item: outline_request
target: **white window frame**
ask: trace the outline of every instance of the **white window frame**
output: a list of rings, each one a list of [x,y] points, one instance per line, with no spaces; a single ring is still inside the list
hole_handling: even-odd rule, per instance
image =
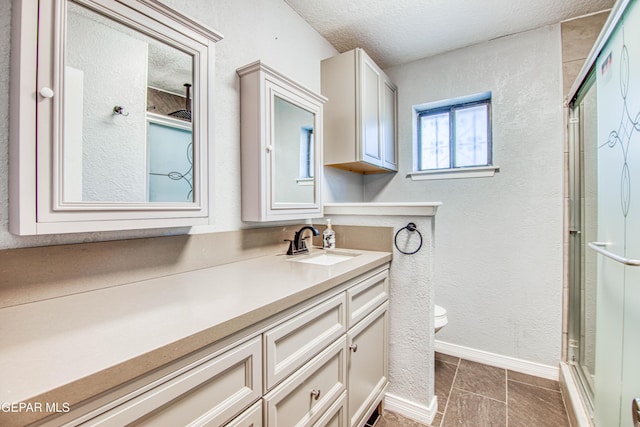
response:
[[[295,181],[300,185],[307,185],[309,186],[314,185],[314,177],[315,173],[314,168],[314,143],[315,145],[313,127],[301,127],[300,136],[300,148],[299,171],[299,178]]]
[[[414,180],[424,180],[466,178],[493,177],[500,167],[493,165],[493,151],[491,121],[491,92],[483,92],[477,94],[434,102],[426,103],[413,106],[413,171],[406,176]],[[480,166],[455,167],[436,169],[419,170],[420,163],[419,124],[419,116],[423,114],[427,111],[442,109],[449,109],[457,107],[488,101],[489,106],[488,153],[489,164]]]

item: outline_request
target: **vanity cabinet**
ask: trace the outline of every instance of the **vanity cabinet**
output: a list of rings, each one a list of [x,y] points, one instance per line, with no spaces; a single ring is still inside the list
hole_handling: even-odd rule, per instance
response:
[[[170,425],[248,427],[363,427],[371,413],[382,401],[387,386],[388,300],[389,284],[388,263],[357,277],[295,308],[274,316],[236,337],[228,337],[184,358],[127,383],[106,394],[90,399],[84,404],[76,405],[67,413],[45,420],[40,426],[75,426]]]
[[[382,401],[388,382],[387,366],[389,271],[384,269],[349,284],[345,290],[264,333],[265,350],[265,387],[270,391],[264,396],[265,426],[339,426],[362,427],[378,404]],[[274,367],[287,377],[272,389]],[[297,370],[292,369],[310,357],[314,357]]]
[[[16,235],[30,235],[191,226],[210,223],[209,165],[213,130],[210,125],[210,105],[216,42],[223,38],[219,34],[157,1],[145,0],[21,0],[13,3],[11,82],[9,224],[9,230]],[[180,105],[162,114],[151,93],[169,93],[172,99],[181,99]],[[170,142],[179,133],[184,144],[177,149]],[[150,116],[163,117],[161,123]]]
[[[242,211],[242,220],[255,222],[317,218],[323,215],[321,199],[323,138],[323,105],[326,99],[283,75],[262,62],[258,61],[236,70],[240,80]]]
[[[397,171],[397,88],[386,75],[362,49],[357,48],[333,57],[323,60],[321,64],[322,82],[321,93],[329,99],[325,107],[325,148],[324,155],[325,165],[365,174]]]

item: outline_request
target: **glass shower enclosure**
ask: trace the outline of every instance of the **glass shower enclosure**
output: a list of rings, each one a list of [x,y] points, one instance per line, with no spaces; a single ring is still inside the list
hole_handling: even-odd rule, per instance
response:
[[[618,0],[602,33],[583,70],[581,82],[570,102],[569,129],[570,152],[569,156],[570,266],[570,305],[568,361],[581,388],[586,407],[591,409],[595,427],[640,427],[640,0]]]

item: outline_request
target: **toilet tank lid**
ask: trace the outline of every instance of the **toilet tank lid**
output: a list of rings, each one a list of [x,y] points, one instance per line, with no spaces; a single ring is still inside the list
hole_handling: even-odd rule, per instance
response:
[[[434,311],[435,317],[441,317],[446,316],[447,312],[444,308],[438,305],[434,305]]]

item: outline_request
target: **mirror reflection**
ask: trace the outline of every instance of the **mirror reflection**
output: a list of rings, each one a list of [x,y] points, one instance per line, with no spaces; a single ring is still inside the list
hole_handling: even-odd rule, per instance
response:
[[[275,167],[273,188],[274,194],[273,199],[275,203],[314,203],[314,197],[314,114],[282,98],[274,96],[274,133]]]
[[[193,56],[73,2],[67,2],[64,78],[64,106],[62,156],[62,197],[65,202],[139,203],[151,202],[194,202],[193,173],[194,147],[192,126]]]

